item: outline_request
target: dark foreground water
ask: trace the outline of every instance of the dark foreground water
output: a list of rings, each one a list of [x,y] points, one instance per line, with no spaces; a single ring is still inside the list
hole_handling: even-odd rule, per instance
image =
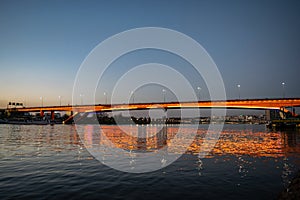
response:
[[[26,198],[35,199],[174,199],[275,199],[279,192],[284,189],[300,166],[300,133],[296,131],[280,132],[266,130],[264,125],[225,125],[224,130],[216,146],[207,157],[200,160],[197,155],[201,144],[201,129],[195,141],[184,155],[172,164],[160,170],[148,173],[134,174],[117,171],[102,164],[91,156],[84,146],[76,132],[75,127],[70,125],[40,126],[34,126],[0,125],[0,199],[22,199]],[[124,148],[134,149],[138,147],[138,142],[133,142],[116,132],[116,126],[104,126],[105,131],[111,134],[110,140]],[[161,144],[155,139],[146,142],[145,150],[154,149],[163,144],[168,142],[168,138]],[[171,126],[165,130],[167,134],[173,133],[175,127]],[[86,140],[93,140],[98,136],[87,135]],[[154,131],[150,126],[146,131]],[[85,128],[90,131],[91,126]],[[100,143],[101,139],[96,138]]]

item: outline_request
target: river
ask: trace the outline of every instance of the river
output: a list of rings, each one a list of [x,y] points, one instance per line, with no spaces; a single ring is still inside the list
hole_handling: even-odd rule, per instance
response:
[[[129,173],[116,170],[111,168],[94,158],[87,149],[89,144],[105,142],[100,133],[94,134],[95,126],[89,125],[84,125],[84,136],[79,136],[74,125],[10,125],[0,124],[0,199],[24,198],[37,199],[142,199],[269,199],[274,199],[287,186],[294,175],[300,168],[300,130],[280,131],[270,131],[263,125],[225,125],[221,134],[213,149],[203,158],[198,157],[207,125],[201,125],[193,142],[184,154],[174,162],[167,166],[155,171],[146,173]],[[163,126],[163,137],[149,137],[141,141],[125,134],[115,125],[102,126],[103,132],[112,143],[119,148],[132,151],[141,151],[152,152],[169,144],[170,140],[179,128],[175,125]],[[154,132],[159,128],[155,126],[130,126],[122,125],[125,129],[133,131],[142,129],[146,135]],[[185,125],[185,130],[189,131],[189,125]],[[111,152],[107,152],[108,157]]]

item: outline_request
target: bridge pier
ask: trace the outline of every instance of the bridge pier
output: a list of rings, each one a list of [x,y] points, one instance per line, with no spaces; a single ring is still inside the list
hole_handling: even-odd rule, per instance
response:
[[[290,115],[292,115],[292,113],[287,113],[286,110],[285,110],[282,108],[278,110],[277,109],[267,110],[265,112],[267,121],[269,121],[281,119],[285,119]]]
[[[44,115],[44,111],[42,110],[40,110],[40,115],[43,119]]]
[[[267,125],[267,127],[272,129],[274,128],[279,129],[283,129],[300,127],[300,120],[297,116],[293,107],[291,111],[284,107],[282,107],[277,110],[276,109],[270,110],[266,110],[266,118],[269,122]]]
[[[55,118],[54,111],[51,111],[51,120],[54,120]]]

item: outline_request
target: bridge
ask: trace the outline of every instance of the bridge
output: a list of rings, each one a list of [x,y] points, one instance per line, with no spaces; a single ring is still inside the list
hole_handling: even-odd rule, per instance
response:
[[[300,98],[278,98],[276,99],[249,99],[227,100],[209,101],[187,102],[164,102],[142,103],[120,104],[112,104],[84,105],[76,105],[56,106],[34,107],[30,107],[14,108],[8,109],[9,111],[20,112],[40,112],[41,116],[44,116],[44,112],[51,112],[51,118],[55,119],[54,118],[54,111],[68,111],[76,113],[106,112],[114,111],[131,110],[163,109],[167,110],[170,109],[190,109],[201,108],[240,109],[252,109],[275,110],[279,110],[285,113],[290,113],[295,116],[296,115],[293,111],[289,111],[286,107],[300,107]]]

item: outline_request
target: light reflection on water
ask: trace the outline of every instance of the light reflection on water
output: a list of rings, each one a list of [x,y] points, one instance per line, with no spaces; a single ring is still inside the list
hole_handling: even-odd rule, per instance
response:
[[[254,130],[248,127],[248,129],[225,129],[221,134],[218,141],[209,156],[206,157],[229,155],[248,155],[254,157],[274,157],[274,158],[287,156],[290,154],[296,154],[293,156],[299,156],[300,148],[300,138],[296,131],[280,132],[271,132],[264,129],[260,130]],[[170,125],[166,126],[122,126],[121,128],[117,126],[101,126],[101,132],[98,126],[90,125],[86,125],[83,139],[87,148],[97,145],[113,143],[112,147],[121,148],[126,150],[145,151],[154,151],[170,144],[170,140],[177,134],[179,127]],[[187,150],[187,153],[198,154],[203,144],[203,139],[207,132],[206,128],[200,128],[194,141]],[[187,133],[194,130],[188,126],[187,126],[182,130]],[[178,149],[180,146],[180,142],[176,143]],[[176,147],[171,148],[175,150],[173,153],[176,153]],[[106,137],[102,137],[103,133]]]
[[[129,152],[140,151],[154,151],[168,145],[178,130],[178,126],[124,126],[120,129],[116,126],[102,126],[102,132],[98,132],[95,126],[85,125],[84,141],[80,141],[74,126],[30,126],[0,125],[0,199],[25,197],[34,198],[63,198],[69,197],[80,198],[106,198],[114,199],[118,198],[139,199],[142,194],[147,199],[159,198],[163,199],[183,196],[187,199],[193,199],[201,197],[203,199],[221,198],[230,199],[259,199],[274,198],[289,182],[293,175],[300,167],[299,157],[300,149],[300,131],[268,131],[261,125],[226,125],[215,147],[206,158],[199,160],[198,154],[205,135],[206,125],[201,125],[196,138],[184,155],[172,165],[155,172],[135,175],[115,171],[103,165],[92,157],[85,149],[83,143],[88,147],[97,144],[108,144],[101,135],[105,134],[109,141],[119,148],[125,149]],[[183,130],[189,132],[189,125]],[[130,134],[126,134],[122,130],[126,130]],[[176,146],[173,150],[176,154]]]

